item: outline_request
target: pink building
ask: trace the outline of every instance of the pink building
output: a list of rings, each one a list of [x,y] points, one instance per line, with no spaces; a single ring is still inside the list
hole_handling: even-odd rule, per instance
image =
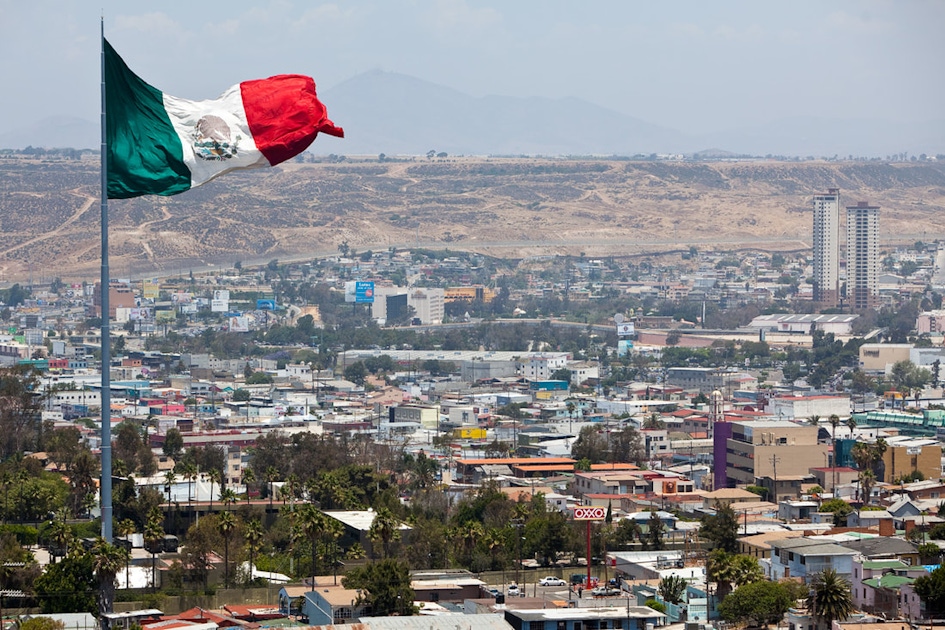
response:
[[[851,587],[855,606],[859,609],[874,614],[881,614],[888,616],[905,615],[905,611],[900,611],[903,605],[903,588],[910,587],[916,578],[926,574],[925,568],[918,566],[910,566],[897,559],[871,561],[865,560],[854,560]],[[907,601],[907,606],[912,604]]]

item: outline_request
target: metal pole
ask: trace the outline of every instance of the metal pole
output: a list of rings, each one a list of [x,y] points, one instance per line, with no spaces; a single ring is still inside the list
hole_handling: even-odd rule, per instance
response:
[[[101,468],[100,492],[101,498],[101,528],[102,536],[108,543],[112,543],[112,466],[110,400],[110,350],[109,295],[108,226],[108,200],[107,152],[105,60],[104,17],[100,23],[101,38],[101,172],[101,265],[100,288],[101,324]]]
[[[586,587],[590,589],[591,583],[591,563],[592,559],[591,556],[592,552],[591,547],[591,520],[586,520],[586,545],[587,575]]]

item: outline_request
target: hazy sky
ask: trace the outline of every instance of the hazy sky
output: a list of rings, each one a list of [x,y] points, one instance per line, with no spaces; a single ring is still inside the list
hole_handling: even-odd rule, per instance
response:
[[[579,97],[643,120],[689,132],[713,131],[794,116],[925,121],[945,119],[945,71],[945,1],[894,0],[668,1],[448,0],[256,1],[0,0],[0,133],[53,115],[70,114],[96,121],[99,109],[99,17],[104,10],[106,36],[137,74],[166,93],[193,99],[214,97],[236,82],[290,71],[313,75],[322,91],[364,71],[379,69],[406,74],[475,95]],[[342,125],[345,117],[326,103],[333,118]]]

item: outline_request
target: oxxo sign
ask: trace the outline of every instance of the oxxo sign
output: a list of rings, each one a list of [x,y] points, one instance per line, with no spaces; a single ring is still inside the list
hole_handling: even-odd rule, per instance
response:
[[[576,520],[603,520],[606,516],[606,510],[602,507],[576,507],[573,511],[573,518]]]

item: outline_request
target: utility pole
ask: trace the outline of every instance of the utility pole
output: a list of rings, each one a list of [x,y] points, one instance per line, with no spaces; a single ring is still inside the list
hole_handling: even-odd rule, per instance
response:
[[[774,498],[774,503],[778,505],[777,480],[777,465],[782,460],[776,455],[772,454],[770,461],[773,467],[773,474],[774,486],[773,490]]]

